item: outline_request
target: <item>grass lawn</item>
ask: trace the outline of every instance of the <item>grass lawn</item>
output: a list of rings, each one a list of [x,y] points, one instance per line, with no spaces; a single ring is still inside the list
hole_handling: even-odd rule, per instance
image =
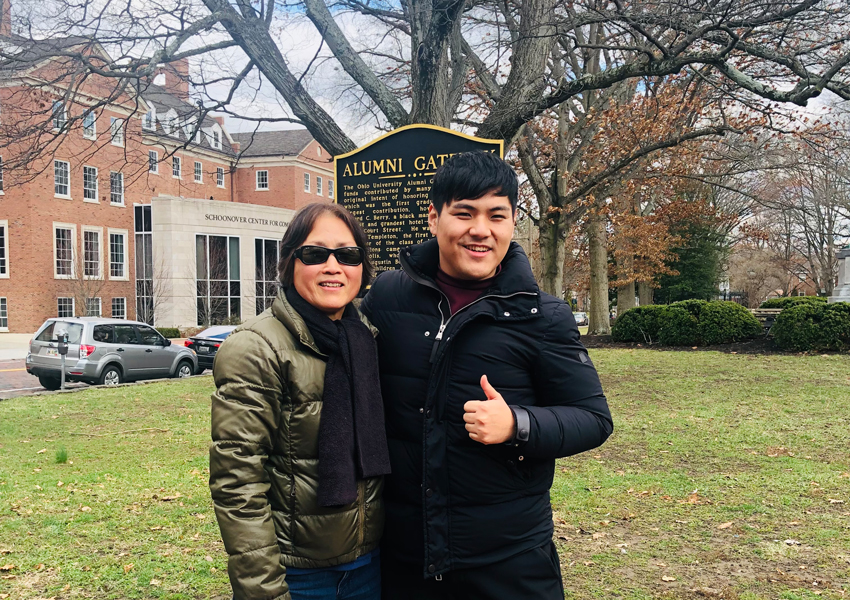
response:
[[[850,356],[762,356],[693,352],[592,350],[615,416],[615,433],[601,449],[558,462],[552,496],[567,598],[672,598],[779,599],[850,598]],[[0,401],[0,598],[229,598],[225,559],[207,488],[208,400],[213,381],[208,377],[147,385]]]

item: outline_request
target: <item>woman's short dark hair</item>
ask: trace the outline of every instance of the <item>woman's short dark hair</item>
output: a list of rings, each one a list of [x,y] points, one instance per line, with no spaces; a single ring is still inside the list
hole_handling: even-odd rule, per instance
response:
[[[370,259],[367,235],[358,221],[348,210],[339,204],[311,203],[298,211],[282,239],[278,269],[280,281],[283,287],[289,287],[293,284],[294,263],[296,259],[293,254],[304,242],[311,232],[318,218],[325,213],[335,216],[344,222],[351,232],[357,246],[363,249],[364,256],[360,294],[364,293],[373,276],[373,267]]]
[[[491,192],[499,196],[507,196],[513,211],[516,212],[518,197],[518,181],[516,173],[507,163],[494,153],[482,151],[472,151],[455,155],[441,165],[436,171],[430,193],[430,199],[437,212],[441,213],[443,206],[462,199],[473,200],[478,199]]]

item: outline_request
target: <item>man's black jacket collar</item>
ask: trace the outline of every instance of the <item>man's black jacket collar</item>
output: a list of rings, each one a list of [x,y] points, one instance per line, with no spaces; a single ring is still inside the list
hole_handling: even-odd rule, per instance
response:
[[[507,253],[501,264],[502,268],[496,277],[493,286],[486,291],[485,295],[507,296],[518,293],[538,293],[539,289],[534,277],[527,257],[521,246],[516,242],[511,242]],[[427,286],[436,288],[435,278],[439,267],[439,247],[436,239],[432,239],[423,243],[402,248],[400,252],[400,261],[403,269],[412,279]]]

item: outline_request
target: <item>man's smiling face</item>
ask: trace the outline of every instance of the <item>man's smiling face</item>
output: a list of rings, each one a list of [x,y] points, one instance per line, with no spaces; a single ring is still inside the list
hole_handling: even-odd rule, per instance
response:
[[[480,198],[474,200],[458,199],[444,205],[439,214],[432,204],[429,209],[429,224],[431,232],[437,239],[439,247],[440,268],[449,276],[465,280],[483,280],[494,276],[498,266],[506,255],[514,231],[515,219],[508,197],[489,192]]]

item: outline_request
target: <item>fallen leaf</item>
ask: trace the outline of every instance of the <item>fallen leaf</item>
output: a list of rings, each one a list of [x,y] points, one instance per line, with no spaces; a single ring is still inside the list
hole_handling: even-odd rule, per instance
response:
[[[65,484],[61,481],[60,480],[57,484],[57,487],[61,487]]]
[[[787,545],[792,546],[797,545],[801,545],[799,541],[792,539],[787,539],[783,542]]]
[[[832,504],[844,504],[844,500],[838,499],[829,499],[829,503]]]
[[[595,564],[593,561],[585,561],[583,562],[584,566],[591,566]]]
[[[40,571],[44,569],[44,567],[45,567],[43,563],[39,563],[35,568],[36,571]]]
[[[206,557],[205,555],[205,561],[209,562],[213,562],[213,558],[211,556],[207,555]]]
[[[0,571],[4,571],[7,572],[12,570],[16,568],[16,565],[12,564],[5,564],[7,565],[0,566]]]
[[[676,581],[676,578],[671,576],[665,576],[667,575],[661,577],[662,581],[669,582]]]
[[[123,566],[123,571],[124,569],[125,574],[130,572],[134,567],[134,564],[127,564]]]
[[[733,524],[735,522],[726,522],[717,526],[718,529],[726,529],[730,528]]]
[[[42,449],[36,452],[36,454],[42,454],[46,452],[47,451],[46,448],[44,449]]]
[[[161,581],[156,579],[151,579],[150,581],[150,585],[153,586],[159,586],[161,583]]]
[[[605,537],[607,534],[603,532],[592,533],[592,539],[596,540]]]

